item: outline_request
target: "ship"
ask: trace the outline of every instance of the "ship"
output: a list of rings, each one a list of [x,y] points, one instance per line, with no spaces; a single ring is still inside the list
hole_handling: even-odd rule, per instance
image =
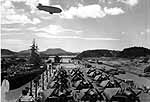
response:
[[[37,77],[38,77],[45,71],[46,67],[45,63],[43,61],[42,63],[42,58],[41,58],[39,53],[38,52],[38,47],[35,43],[35,40],[33,40],[33,43],[30,50],[30,55],[28,59],[27,63],[25,63],[25,65],[19,67],[23,67],[23,70],[19,71],[13,72],[11,74],[6,71],[2,71],[1,76],[2,85],[3,85],[3,81],[6,82],[6,79],[9,84],[9,90],[13,90],[18,88],[24,85]]]

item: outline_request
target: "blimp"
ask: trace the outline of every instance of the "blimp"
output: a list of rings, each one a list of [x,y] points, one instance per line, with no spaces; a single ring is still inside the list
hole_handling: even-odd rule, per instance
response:
[[[52,6],[48,6],[42,5],[40,2],[37,7],[40,11],[41,10],[51,13],[49,14],[59,13],[63,12],[62,11],[60,8]]]

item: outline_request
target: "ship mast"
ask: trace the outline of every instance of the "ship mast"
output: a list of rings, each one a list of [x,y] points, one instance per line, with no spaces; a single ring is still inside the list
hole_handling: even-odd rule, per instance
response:
[[[37,52],[37,49],[38,47],[35,42],[35,39],[33,39],[33,42],[31,46],[31,57],[33,53]]]
[[[41,58],[38,52],[38,47],[36,43],[35,44],[35,39],[33,39],[33,43],[32,43],[31,47],[30,51],[31,49],[30,58],[30,64],[32,64],[36,67],[39,67],[41,63]]]

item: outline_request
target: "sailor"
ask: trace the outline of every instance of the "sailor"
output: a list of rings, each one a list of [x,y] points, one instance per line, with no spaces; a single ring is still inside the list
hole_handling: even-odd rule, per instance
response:
[[[18,100],[15,102],[35,102],[33,98],[33,97],[28,95],[28,92],[25,88],[23,91],[22,89],[22,94]]]
[[[29,87],[25,87],[25,91],[26,89],[28,96],[29,94]]]
[[[37,102],[44,102],[44,95],[43,90],[40,90],[38,93]]]

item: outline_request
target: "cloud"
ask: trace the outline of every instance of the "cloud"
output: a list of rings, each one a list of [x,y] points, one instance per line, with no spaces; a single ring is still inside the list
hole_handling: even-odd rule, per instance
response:
[[[7,28],[1,27],[1,31],[20,31],[20,29],[18,28]]]
[[[30,22],[33,24],[38,24],[42,21],[41,20],[37,18],[32,18],[34,19]]]
[[[2,22],[0,23],[5,24],[19,23],[22,24],[37,24],[41,23],[41,20],[46,20],[54,18],[54,17],[49,15],[49,13],[42,11],[39,10],[35,7],[39,4],[37,3],[42,3],[44,5],[49,5],[49,1],[51,0],[5,0],[1,2],[1,4]],[[59,5],[53,5],[60,8],[62,7]]]
[[[22,0],[5,0],[7,1],[3,1],[1,5],[2,5],[1,9],[2,17],[2,22],[0,23],[4,24],[8,24],[17,23],[26,24],[28,23],[33,24],[37,24],[41,22],[39,18],[35,17],[32,17],[32,19],[28,17],[29,15],[29,13],[26,13],[24,9],[25,8],[19,9],[19,8],[17,9],[15,8],[12,2],[21,2],[23,3],[29,1],[27,0],[28,1]]]
[[[29,19],[28,16],[27,16],[23,14],[17,14],[15,13],[11,14],[11,13],[2,18],[2,24],[9,24],[16,23],[27,24],[28,23],[33,24],[37,24],[41,22],[40,19],[37,18]]]
[[[107,41],[105,40],[109,41],[107,40],[112,41],[119,40],[121,39],[109,38],[103,38],[95,37],[97,38],[93,37],[88,38],[90,37],[82,37],[78,35],[79,36],[61,36],[51,35],[47,33],[35,33],[36,36],[45,38],[49,38],[62,39],[75,39],[86,40],[93,41],[97,40],[101,40],[105,41],[103,40]]]
[[[44,5],[50,5],[50,0],[38,0],[39,2],[40,3]]]
[[[1,47],[4,48],[9,49],[14,51],[18,51],[20,49],[26,49],[29,45],[30,44],[26,44],[28,43],[23,40],[19,39],[2,39],[1,42]]]
[[[61,27],[63,26],[57,25],[49,25],[49,26],[41,28],[39,28],[33,27],[28,29],[30,30],[42,32],[44,32],[56,35],[57,34],[63,32],[69,32],[78,33],[76,34],[83,32],[79,30],[68,29]]]
[[[125,13],[122,9],[117,7],[111,8],[104,7],[104,12],[109,15],[117,15]]]
[[[51,35],[47,33],[35,33],[36,36],[41,37],[47,38],[51,38],[64,39],[75,39],[80,37],[77,36],[61,36]]]
[[[104,41],[111,40],[119,40],[121,39],[109,38],[97,38],[99,37],[94,38],[90,37],[92,38],[88,38],[84,37],[86,38],[81,38],[79,39],[88,40],[106,40]]]
[[[101,18],[105,16],[106,15],[103,11],[100,5],[96,4],[85,6],[84,6],[80,4],[78,7],[72,7],[68,10],[63,12],[62,16],[60,17],[65,18],[72,19],[73,17],[88,18]]]
[[[42,19],[47,20],[53,18],[49,16],[49,13],[42,11],[37,10],[36,5],[37,7],[38,3],[42,3],[44,5],[48,5],[50,4],[50,0],[6,0],[2,2],[2,23],[5,24],[17,23],[28,24],[38,24],[40,23]],[[86,5],[87,6],[80,4],[79,3],[77,7],[70,7],[69,9],[65,10],[58,16],[62,17],[60,18],[71,19],[75,17],[84,18],[102,18],[106,16],[107,15],[116,15],[124,13],[124,11],[120,8],[116,7],[112,8],[106,8],[108,7],[103,8],[101,5],[97,4]],[[127,3],[131,4],[132,6],[131,0],[120,0],[120,2]],[[54,6],[58,7],[62,9],[60,5],[54,5]]]
[[[10,0],[12,3],[12,1],[15,2],[23,2],[27,5],[30,6],[31,12],[31,13],[35,13],[36,9],[36,7],[38,4],[39,3],[43,4],[44,5],[50,5],[50,0]]]
[[[118,1],[126,4],[132,6],[134,6],[138,4],[138,0],[118,0]]]
[[[146,31],[146,33],[150,33],[150,28],[147,28]]]
[[[11,1],[6,0],[3,4],[2,6],[6,8],[14,8],[14,6],[13,6]]]
[[[121,8],[116,7],[112,8],[108,8],[106,7],[102,8],[100,5],[96,4],[85,6],[84,6],[80,4],[80,5],[77,6],[79,7],[72,7],[68,10],[63,12],[63,15],[62,13],[61,18],[71,19],[75,17],[84,18],[102,18],[106,16],[107,15],[117,15],[125,13]]]
[[[17,39],[2,39],[2,43],[5,44],[15,45],[16,44],[24,44],[23,40]]]

